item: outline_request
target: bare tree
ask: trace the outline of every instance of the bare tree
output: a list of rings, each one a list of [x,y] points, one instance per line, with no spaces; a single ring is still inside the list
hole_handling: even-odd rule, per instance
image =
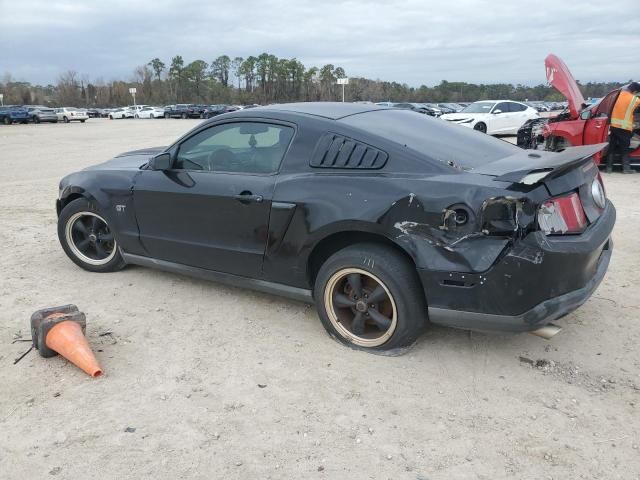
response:
[[[70,70],[60,75],[57,84],[57,99],[59,104],[63,106],[77,106],[81,104],[81,90],[77,78],[77,72]]]

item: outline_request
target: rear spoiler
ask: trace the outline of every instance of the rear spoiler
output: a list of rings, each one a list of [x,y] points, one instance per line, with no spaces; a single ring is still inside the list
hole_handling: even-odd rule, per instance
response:
[[[499,181],[532,185],[545,179],[553,177],[566,170],[585,161],[608,146],[608,142],[600,144],[570,147],[560,152],[554,152],[525,150],[521,152],[478,167],[471,170],[471,172],[495,177],[494,181]]]

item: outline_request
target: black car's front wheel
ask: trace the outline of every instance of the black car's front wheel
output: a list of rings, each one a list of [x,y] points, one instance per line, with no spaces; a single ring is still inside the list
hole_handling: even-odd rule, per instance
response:
[[[478,122],[474,127],[474,130],[478,131],[482,133],[487,133],[487,126],[486,124],[482,122]]]
[[[58,221],[58,235],[62,248],[71,260],[84,269],[95,272],[110,272],[119,270],[124,267],[125,263],[119,251],[113,232],[108,223],[91,202],[83,198],[79,198],[66,205],[61,212]]]
[[[414,266],[399,253],[391,248],[375,244],[357,244],[339,251],[330,257],[320,268],[314,286],[314,296],[320,318],[328,332],[344,343],[371,350],[388,350],[407,346],[415,342],[427,323],[426,304],[423,291]]]

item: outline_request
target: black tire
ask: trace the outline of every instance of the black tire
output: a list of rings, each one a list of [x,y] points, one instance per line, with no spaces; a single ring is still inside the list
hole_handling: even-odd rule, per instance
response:
[[[63,118],[64,123],[70,123],[70,121],[65,115]]]
[[[187,119],[188,117],[189,116],[185,113],[182,113],[181,118],[183,119]]]
[[[426,300],[414,265],[400,253],[387,246],[371,243],[361,243],[344,248],[328,258],[320,268],[314,283],[314,297],[319,315],[325,329],[342,343],[365,350],[388,350],[405,347],[414,343],[428,323]],[[358,302],[357,287],[352,288],[351,278],[360,276],[357,284],[362,295]],[[366,304],[375,297],[385,299],[378,303]],[[355,303],[338,305],[345,299]],[[381,288],[382,295],[374,295]],[[359,316],[359,327],[355,325]],[[381,317],[387,323],[380,323]]]
[[[80,120],[81,123],[85,123],[86,120]]]
[[[41,123],[40,120],[40,118],[36,115],[32,117],[34,123],[38,124]]]
[[[170,118],[170,114],[169,113],[165,113],[164,116],[165,119],[169,119]]]
[[[9,117],[5,117],[4,120],[4,124],[6,125],[10,125],[12,122],[10,118]]]
[[[150,113],[150,119],[154,119],[155,117],[153,113]]]
[[[72,201],[63,208],[58,219],[58,237],[62,247],[69,258],[77,265],[86,270],[101,273],[118,271],[124,267],[125,263],[121,255],[116,241],[104,217],[92,202],[84,198],[80,198]],[[80,246],[86,239],[89,243],[84,247]]]
[[[487,133],[487,128],[486,124],[482,122],[478,122],[474,127],[474,130],[478,131],[482,133]]]

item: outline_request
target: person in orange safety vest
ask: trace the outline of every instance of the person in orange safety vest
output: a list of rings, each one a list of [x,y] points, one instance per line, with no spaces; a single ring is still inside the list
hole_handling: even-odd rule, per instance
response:
[[[621,89],[612,111],[610,122],[610,140],[612,152],[607,157],[607,162],[606,171],[611,173],[614,154],[620,154],[622,158],[623,173],[635,173],[630,166],[630,144],[633,134],[634,114],[640,107],[640,84],[636,82],[632,82],[626,87]]]

